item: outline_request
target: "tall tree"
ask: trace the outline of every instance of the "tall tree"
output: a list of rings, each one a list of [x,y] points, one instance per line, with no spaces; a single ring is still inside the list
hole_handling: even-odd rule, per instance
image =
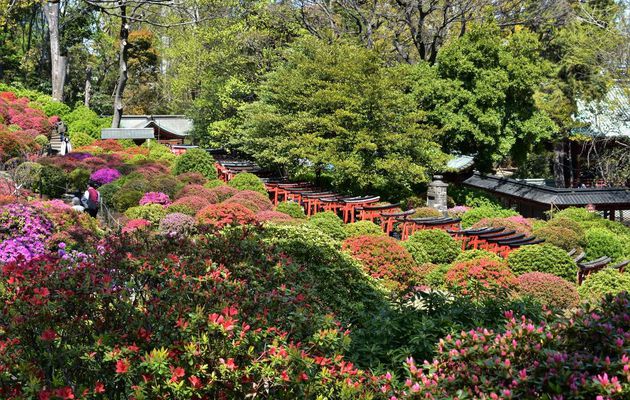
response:
[[[49,0],[44,3],[44,12],[48,26],[50,48],[51,70],[52,98],[62,102],[64,98],[64,86],[66,78],[67,66],[67,57],[63,55],[61,49],[60,20],[60,0]]]

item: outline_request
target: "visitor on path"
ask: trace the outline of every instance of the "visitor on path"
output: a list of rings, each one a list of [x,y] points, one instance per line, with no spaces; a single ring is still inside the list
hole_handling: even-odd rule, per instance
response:
[[[96,218],[99,210],[101,198],[100,192],[91,185],[90,185],[84,194],[82,200],[84,206],[90,216]]]
[[[74,197],[72,200],[72,209],[78,212],[84,212],[86,208],[81,205],[81,200],[77,197]]]

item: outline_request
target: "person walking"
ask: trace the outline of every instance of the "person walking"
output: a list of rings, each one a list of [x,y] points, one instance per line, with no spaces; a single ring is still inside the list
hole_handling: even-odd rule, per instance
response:
[[[90,185],[84,194],[82,200],[82,202],[89,215],[96,218],[100,207],[101,196],[98,190],[91,184]]]

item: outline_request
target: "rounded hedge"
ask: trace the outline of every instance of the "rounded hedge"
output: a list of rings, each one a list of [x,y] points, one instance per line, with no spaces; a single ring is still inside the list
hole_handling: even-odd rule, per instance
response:
[[[563,218],[571,220],[580,223],[591,220],[596,220],[601,218],[599,215],[584,208],[574,207],[570,207],[563,210],[557,212],[552,215],[552,219],[556,219]]]
[[[580,223],[571,219],[564,217],[560,217],[556,216],[550,220],[546,224],[546,226],[558,227],[570,230],[574,232],[579,237],[581,241],[583,241],[585,232]]]
[[[386,287],[394,289],[403,289],[414,283],[413,278],[415,263],[411,255],[405,248],[401,246],[397,240],[390,237],[369,235],[365,235],[346,239],[342,245],[342,249],[349,251],[351,255],[361,263],[367,273],[374,278],[383,280]]]
[[[273,207],[273,205],[266,194],[263,194],[259,192],[250,190],[244,190],[235,194],[235,195],[224,201],[224,203],[237,203],[243,205],[249,209],[256,213],[260,211],[270,211]]]
[[[186,235],[194,232],[195,226],[195,219],[191,216],[181,213],[170,213],[165,216],[160,222],[159,228],[161,232],[166,234],[173,235]]]
[[[138,205],[144,194],[143,192],[135,190],[124,190],[120,189],[114,194],[112,198],[112,205],[120,212],[124,212],[130,208]]]
[[[431,263],[429,255],[425,250],[423,244],[418,242],[413,242],[408,240],[402,242],[402,244],[412,256],[416,263],[420,264],[427,263]]]
[[[184,185],[174,177],[170,175],[162,175],[152,178],[149,183],[151,191],[157,192],[161,192],[167,194],[170,198],[174,198],[178,192]]]
[[[592,260],[604,256],[611,257],[613,261],[618,261],[624,257],[624,245],[617,235],[604,228],[591,228],[586,231],[585,238],[587,258]]]
[[[540,245],[534,245],[524,246],[510,253],[508,257],[508,263],[513,272],[517,275],[521,275],[530,272],[543,272],[552,274],[563,278],[571,282],[575,282],[577,275],[577,265],[565,250],[550,244],[542,244]]]
[[[347,236],[343,221],[333,212],[328,211],[322,212],[312,215],[306,224],[310,226],[318,229],[332,238],[336,240],[344,240]]]
[[[561,226],[547,225],[534,230],[533,234],[540,239],[544,239],[546,244],[547,243],[554,245],[566,251],[568,251],[581,248],[582,243],[582,239],[577,232]]]
[[[475,298],[492,297],[504,297],[516,288],[517,282],[516,278],[504,261],[499,261],[492,259],[478,258],[473,260],[456,263],[449,269],[445,276],[446,283],[450,290]]]
[[[46,165],[42,167],[40,174],[40,183],[38,186],[41,194],[54,198],[60,198],[66,191],[67,177],[63,169],[55,166]]]
[[[126,210],[124,214],[127,218],[132,219],[144,219],[150,221],[153,225],[157,226],[162,219],[166,216],[166,209],[162,205],[156,204],[147,204],[149,205],[138,206],[132,207]]]
[[[197,172],[188,172],[178,176],[177,179],[185,185],[189,184],[193,184],[204,185],[208,182],[207,178],[201,174]]]
[[[204,150],[196,148],[187,150],[184,154],[177,157],[173,167],[173,171],[175,175],[180,175],[189,172],[197,172],[209,179],[215,179],[217,176],[217,172],[214,163],[213,157]]]
[[[495,253],[486,250],[478,249],[470,249],[472,250],[467,250],[460,253],[452,263],[457,263],[469,261],[476,259],[484,258],[485,259],[489,259],[497,261],[504,261],[501,257]]]
[[[172,210],[174,210],[178,207],[184,207],[192,211],[192,215],[194,215],[199,211],[210,204],[207,198],[199,196],[186,196],[178,199],[174,202],[168,207],[169,212],[176,212]],[[188,214],[191,212],[186,212],[184,213]]]
[[[506,230],[513,230],[518,233],[522,233],[528,235],[532,234],[532,227],[530,221],[520,216],[511,216],[513,217],[501,218],[484,218],[472,225],[472,228],[481,228],[485,227],[506,228]]]
[[[249,190],[258,192],[267,196],[267,192],[264,184],[260,178],[253,174],[244,172],[246,173],[240,173],[233,177],[228,183],[229,186],[235,188],[239,190]]]
[[[266,210],[268,211],[261,211],[256,213],[255,216],[256,220],[261,223],[267,222],[282,223],[293,222],[296,220],[289,215],[278,211]]]
[[[296,202],[290,201],[280,202],[276,207],[276,211],[284,213],[289,215],[294,218],[305,219],[306,215],[302,206]]]
[[[216,196],[218,202],[222,202],[235,195],[239,192],[239,190],[226,185],[222,185],[209,189],[208,189],[213,196]]]
[[[227,186],[224,182],[218,179],[214,179],[207,181],[204,185],[205,187],[211,189],[220,186]]]
[[[15,170],[15,178],[16,182],[21,183],[25,189],[36,189],[38,186],[41,173],[43,167],[41,164],[34,162],[27,161],[18,165]]]
[[[607,268],[603,270],[587,276],[582,285],[578,287],[578,293],[583,300],[588,300],[597,301],[605,295],[615,295],[622,292],[630,292],[630,273],[626,272],[622,273],[615,269]]]
[[[430,230],[424,230],[418,231],[411,235],[407,241],[409,248],[422,249],[428,256],[428,262],[439,264],[450,263],[461,253],[461,244],[450,236],[447,232],[441,230],[434,229]]]
[[[541,272],[529,272],[518,277],[518,290],[520,294],[532,297],[546,307],[565,309],[576,307],[579,303],[579,297],[578,292],[574,284],[562,278],[552,274]]]
[[[209,225],[218,229],[221,229],[228,226],[243,225],[252,224],[256,222],[255,214],[243,205],[235,203],[229,204],[222,203],[218,204],[211,204],[199,211],[196,215],[196,219],[199,224],[205,225]]]
[[[348,237],[354,237],[366,235],[385,235],[385,234],[380,226],[370,221],[358,221],[353,223],[347,224],[345,226],[345,230]]]
[[[206,199],[211,203],[217,203],[221,201],[220,199],[212,189],[209,189],[201,185],[194,184],[190,184],[183,187],[176,195],[176,199],[193,196],[198,197],[202,197]]]
[[[411,216],[414,218],[426,218],[433,217],[437,218],[442,216],[442,213],[438,210],[432,207],[419,207],[421,208],[416,208],[414,214]]]

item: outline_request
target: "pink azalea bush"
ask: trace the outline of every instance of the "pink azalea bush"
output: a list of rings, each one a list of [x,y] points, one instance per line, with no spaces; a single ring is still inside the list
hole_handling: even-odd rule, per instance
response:
[[[164,206],[168,206],[172,202],[167,194],[159,192],[146,192],[140,200],[139,205],[155,204],[159,204]]]

